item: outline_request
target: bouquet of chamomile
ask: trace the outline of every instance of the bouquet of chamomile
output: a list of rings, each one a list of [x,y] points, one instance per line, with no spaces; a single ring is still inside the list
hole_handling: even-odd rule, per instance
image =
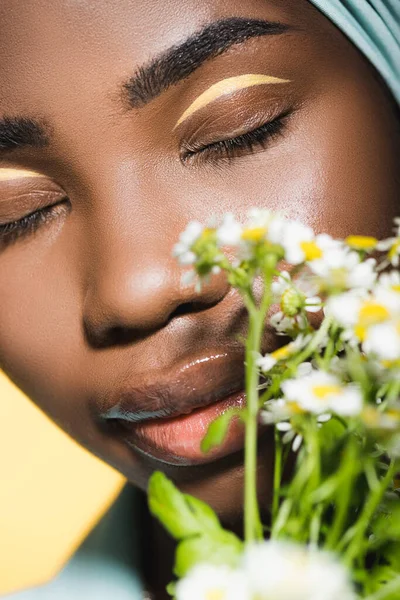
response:
[[[246,400],[243,408],[230,408],[211,424],[201,446],[205,453],[222,442],[233,418],[242,420],[245,428],[244,540],[224,528],[209,505],[178,490],[163,474],[155,472],[149,482],[149,504],[152,512],[177,541],[174,576],[168,591],[178,600],[388,600],[400,599],[400,427],[400,220],[396,220],[394,236],[384,240],[355,235],[340,241],[268,210],[251,209],[243,223],[230,214],[210,224],[190,222],[172,251],[184,268],[185,284],[201,286],[203,281],[223,271],[231,285],[238,290],[248,313],[248,328],[245,346]],[[262,524],[256,486],[257,432],[261,422],[273,428],[275,440],[273,486],[268,522]],[[283,345],[272,354],[261,354],[263,331],[268,322],[283,339]],[[255,293],[255,281],[261,293]]]

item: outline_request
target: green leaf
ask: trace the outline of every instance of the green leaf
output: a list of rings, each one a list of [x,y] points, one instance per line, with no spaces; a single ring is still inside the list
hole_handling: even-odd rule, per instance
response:
[[[372,530],[375,537],[379,540],[391,540],[400,542],[400,505],[399,501],[396,497],[395,499],[386,500],[372,525]],[[399,557],[400,555],[400,546],[399,548]]]
[[[328,421],[323,423],[319,429],[319,433],[320,443],[323,451],[328,453],[332,451],[339,442],[343,436],[346,432],[346,428],[344,426],[339,420],[333,417]]]
[[[221,527],[219,520],[216,514],[210,506],[204,502],[191,495],[185,494],[184,497],[189,506],[203,531],[207,531],[211,532],[220,531]]]
[[[157,518],[174,538],[178,540],[201,533],[202,529],[200,522],[191,509],[185,497],[167,477],[162,472],[156,472],[150,477],[148,489],[148,499],[150,512]]]
[[[174,598],[175,597],[176,589],[176,583],[177,582],[173,581],[166,586],[166,590],[169,595]]]
[[[398,573],[400,573],[400,546],[398,541],[391,543],[386,546],[384,552],[381,553],[382,555],[387,561],[392,568]]]
[[[211,535],[220,535],[226,533],[222,527],[216,514],[211,507],[204,502],[188,494],[183,494],[162,472],[155,472],[151,477],[149,483],[149,507],[152,514],[158,519],[174,538],[179,540],[205,533]]]
[[[207,453],[213,448],[219,446],[224,440],[228,430],[229,425],[233,417],[239,414],[243,410],[236,408],[231,408],[212,421],[208,428],[207,432],[201,443],[201,449],[203,453]]]
[[[197,564],[206,562],[215,565],[226,565],[235,567],[242,551],[242,542],[233,534],[227,531],[221,530],[218,536],[201,535],[181,541],[177,547],[174,572],[177,577],[182,577],[192,568]]]

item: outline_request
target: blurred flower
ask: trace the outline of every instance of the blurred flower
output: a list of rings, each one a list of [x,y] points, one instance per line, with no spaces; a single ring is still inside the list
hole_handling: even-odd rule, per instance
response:
[[[177,582],[175,594],[177,600],[253,600],[248,590],[245,575],[242,571],[232,569],[223,565],[218,566],[209,564],[198,564],[189,572],[187,576]]]
[[[349,341],[354,339],[357,343],[361,343],[364,352],[375,355],[380,361],[393,361],[394,363],[400,359],[400,280],[397,274],[382,274],[373,290],[368,294],[357,291],[346,292],[328,299],[325,309],[326,314],[330,314],[344,330],[343,339]]]
[[[287,360],[289,358],[305,347],[311,339],[310,335],[305,336],[301,334],[293,341],[279,348],[271,353],[259,357],[256,362],[257,365],[263,373],[269,372],[278,362]]]
[[[358,288],[368,290],[374,285],[377,276],[376,271],[376,261],[372,258],[362,261],[358,253],[350,250],[344,246],[336,243],[327,248],[322,257],[309,263],[309,267],[314,274],[318,277],[322,288],[328,290],[342,290]]]
[[[272,284],[272,291],[275,301],[279,301],[282,313],[286,316],[293,317],[300,313],[303,310],[310,312],[319,312],[322,306],[322,302],[320,298],[314,294],[314,287],[310,285],[307,289],[302,290],[297,286],[297,282],[293,282],[290,275],[287,271],[282,271],[277,279]],[[302,282],[305,289],[304,282]]]
[[[366,331],[361,333],[364,337],[362,346],[364,351],[372,354],[383,361],[390,361],[397,362],[400,358],[400,319],[397,319],[384,322],[370,326]]]
[[[196,221],[191,221],[187,226],[185,230],[180,234],[178,243],[173,248],[172,255],[176,257],[181,265],[193,265],[196,261],[196,255],[192,250],[193,245],[200,237],[204,230],[204,226],[200,223]]]
[[[292,317],[286,315],[281,311],[279,311],[270,317],[270,325],[275,329],[278,334],[283,335],[287,335],[294,337],[299,334],[303,333],[308,329],[309,325],[306,315],[302,312]]]
[[[248,580],[252,599],[261,600],[355,600],[355,596],[347,570],[339,563],[335,556],[323,551],[309,549],[303,546],[283,541],[268,541],[263,543],[253,544],[246,548],[243,560],[243,568]]]
[[[361,411],[361,420],[368,429],[386,431],[400,431],[400,405],[391,406],[384,411],[381,410],[374,406],[368,405]]]
[[[398,267],[400,263],[400,218],[396,217],[394,220],[395,227],[394,230],[395,234],[394,236],[381,241],[377,245],[378,250],[387,252],[387,258],[386,263],[391,265],[395,267]]]
[[[306,226],[299,222],[295,221],[288,221],[285,225],[280,242],[285,251],[285,260],[292,265],[297,265],[309,260],[319,257],[323,254],[315,241],[315,235],[311,227]]]
[[[370,252],[377,248],[378,242],[377,238],[369,236],[354,235],[350,235],[345,239],[345,243],[351,248],[359,251]]]
[[[220,247],[227,246],[237,246],[241,243],[243,227],[236,219],[232,213],[227,213],[223,218],[222,224],[218,227],[217,232],[217,243]]]
[[[299,411],[311,413],[319,415],[324,413],[331,412],[343,416],[353,416],[359,414],[363,406],[363,398],[360,390],[356,384],[347,385],[343,384],[336,376],[332,375],[327,372],[313,369],[309,374],[284,381],[281,386],[285,401],[291,405],[298,407]]]

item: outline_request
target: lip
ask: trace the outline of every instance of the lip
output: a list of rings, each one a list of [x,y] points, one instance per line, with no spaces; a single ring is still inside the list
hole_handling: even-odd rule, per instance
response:
[[[101,401],[100,419],[107,425],[112,425],[113,432],[132,448],[139,453],[168,464],[179,465],[192,465],[210,462],[244,448],[244,425],[237,416],[232,420],[223,444],[205,454],[201,451],[200,444],[211,422],[230,408],[244,406],[246,399],[244,391],[245,381],[244,352],[241,350],[214,352],[185,363],[180,364],[165,375],[152,372],[139,386],[126,385]]]

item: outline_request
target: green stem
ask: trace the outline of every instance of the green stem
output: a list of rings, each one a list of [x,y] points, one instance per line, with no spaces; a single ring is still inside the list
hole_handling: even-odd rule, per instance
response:
[[[271,539],[277,539],[285,525],[290,515],[291,511],[293,507],[293,501],[289,496],[282,504],[276,519],[273,525],[271,532]]]
[[[400,575],[383,587],[371,596],[370,596],[365,600],[394,600],[399,597],[400,593]]]
[[[281,434],[275,426],[275,449],[274,468],[273,491],[272,514],[272,520],[271,524],[272,528],[278,513],[280,497],[280,490],[282,474],[282,443]]]
[[[363,539],[373,516],[376,511],[383,496],[394,476],[396,469],[396,465],[395,461],[392,461],[384,478],[381,480],[380,485],[371,491],[358,520],[354,527],[354,536],[348,547],[344,557],[345,563],[350,567],[352,566],[355,559],[361,557],[365,550],[364,549],[360,552],[362,546],[364,546]]]
[[[338,475],[340,483],[336,493],[337,499],[335,505],[336,505],[335,516],[326,541],[326,549],[334,550],[341,538],[348,514],[348,510],[355,481],[356,473],[358,469],[357,452],[355,444],[350,442],[349,446],[343,459]]]
[[[259,372],[256,362],[261,346],[265,319],[272,301],[271,285],[276,264],[276,258],[272,255],[266,259],[266,266],[264,276],[264,293],[259,307],[255,306],[252,298],[248,292],[245,301],[249,314],[249,332],[246,344],[246,392],[247,404],[245,432],[245,446],[244,503],[244,524],[245,542],[250,542],[263,538],[263,531],[259,511],[257,495],[257,429],[259,405],[259,395],[258,391],[259,377]]]
[[[387,397],[386,400],[387,400],[389,404],[394,401],[398,399],[400,392],[400,379],[398,379],[393,382],[388,391]]]
[[[328,332],[331,326],[332,322],[332,317],[325,317],[320,327],[309,343],[300,354],[297,355],[296,358],[289,362],[287,366],[295,367],[308,359],[317,349],[320,344],[324,339]]]
[[[310,543],[314,548],[318,547],[319,537],[320,537],[321,521],[323,511],[324,507],[322,502],[315,507],[315,511],[312,517],[310,527]]]
[[[257,389],[258,379],[258,371],[256,365],[256,357],[255,353],[258,347],[257,341],[258,325],[258,314],[250,313],[249,333],[246,345],[246,386],[247,408],[245,434],[245,466],[244,501],[244,519],[245,541],[250,542],[262,536],[262,530],[258,507],[257,496],[257,482],[256,478],[257,462],[257,425],[258,403],[258,393]]]

